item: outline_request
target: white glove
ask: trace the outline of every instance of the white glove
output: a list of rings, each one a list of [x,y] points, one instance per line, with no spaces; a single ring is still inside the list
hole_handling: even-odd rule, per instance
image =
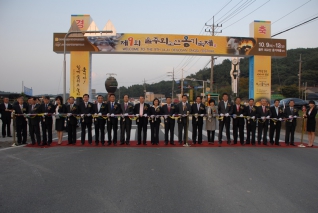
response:
[[[199,115],[202,117],[205,115],[203,114]]]
[[[289,118],[293,118],[292,114],[291,116],[290,114]]]
[[[147,117],[147,114],[144,114],[144,117]]]
[[[91,114],[87,114],[87,116],[91,116]]]
[[[56,115],[59,115],[59,112],[57,112]]]
[[[171,116],[174,117],[176,115],[174,114]]]
[[[102,113],[98,113],[98,116],[102,116]]]
[[[128,116],[128,113],[125,113],[124,116]]]
[[[221,117],[225,115],[221,113],[220,115]]]
[[[243,114],[240,114],[240,117],[243,117]]]
[[[226,113],[225,116],[228,117],[229,115],[229,113]]]
[[[236,118],[238,116],[235,114],[233,114],[233,118]]]
[[[136,117],[139,117],[139,114],[136,114]]]
[[[149,116],[152,118],[154,118],[154,115]]]
[[[265,118],[265,116],[263,116],[260,118],[264,120]]]
[[[282,121],[282,118],[277,119],[280,121]]]
[[[270,119],[270,116],[265,117],[268,119]]]
[[[72,114],[73,113],[67,113],[67,115],[69,118]]]
[[[294,117],[295,118],[297,118],[296,114]]]
[[[250,117],[253,119],[255,119],[255,116]]]
[[[107,113],[107,117],[108,116],[111,114]]]
[[[44,113],[44,115],[47,115],[49,113]]]
[[[165,120],[167,117],[167,115],[164,115]]]
[[[84,117],[84,114],[81,114],[81,117]]]
[[[112,112],[111,117],[114,117],[114,114]]]

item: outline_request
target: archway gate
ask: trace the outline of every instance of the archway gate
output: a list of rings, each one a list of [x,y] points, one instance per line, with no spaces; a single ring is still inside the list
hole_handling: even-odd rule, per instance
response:
[[[86,93],[91,94],[91,58],[92,54],[146,54],[169,55],[217,56],[230,57],[249,57],[249,97],[258,100],[262,98],[266,98],[270,101],[271,93],[271,57],[286,57],[286,39],[271,39],[271,21],[255,21],[250,24],[250,37],[240,37],[191,35],[153,34],[143,34],[117,33],[112,23],[109,20],[102,31],[109,30],[113,32],[109,34],[103,33],[97,33],[98,29],[95,23],[89,15],[72,15],[70,32],[80,32],[71,34],[66,38],[67,33],[53,33],[53,51],[57,53],[64,53],[64,39],[66,43],[65,53],[71,53],[70,74],[70,95],[76,97],[81,97]],[[91,33],[84,33],[89,31]]]

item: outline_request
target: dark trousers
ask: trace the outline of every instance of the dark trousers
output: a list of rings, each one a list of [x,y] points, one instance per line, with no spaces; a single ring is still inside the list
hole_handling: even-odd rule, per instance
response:
[[[153,122],[152,121],[150,122],[151,132],[151,144],[159,144],[159,134],[160,120],[157,120]],[[160,119],[159,117],[158,119]]]
[[[178,136],[179,144],[183,143],[182,142],[182,138],[183,140],[183,142],[186,143],[186,139],[187,123],[187,119],[186,117],[182,117],[181,119],[181,123],[179,120],[178,125]]]
[[[196,144],[196,139],[198,134],[198,144],[201,144],[202,142],[202,128],[203,124],[198,122],[193,122],[192,124],[193,128],[192,137],[193,143]],[[194,117],[193,119],[195,119]]]
[[[42,129],[43,145],[47,144],[51,144],[52,142],[52,127],[53,121],[51,120],[49,121],[43,122],[41,123]]]
[[[17,136],[18,144],[26,144],[27,138],[27,122],[22,122],[24,123],[18,124],[16,126]]]
[[[75,124],[71,124],[69,121],[67,126],[68,138],[68,143],[71,144],[76,144],[76,129],[77,125]],[[84,138],[85,140],[85,135]]]
[[[121,120],[121,135],[120,140],[122,144],[125,143],[128,145],[130,141],[130,137],[131,131],[132,122],[129,117],[125,117],[125,121],[124,122],[122,117]],[[126,133],[126,137],[125,139],[125,135]]]
[[[218,140],[220,145],[222,142],[222,134],[224,126],[225,125],[226,132],[227,142],[229,145],[230,143],[230,117],[224,117],[222,122],[220,119],[219,124],[219,135]]]
[[[165,143],[168,143],[169,133],[170,131],[170,144],[174,144],[174,134],[175,120],[171,119],[172,118],[167,118],[167,122],[163,123],[165,124]]]
[[[35,136],[36,138],[37,144],[40,145],[41,143],[41,139],[40,130],[39,123],[35,123],[37,124],[30,124],[30,133],[32,144],[33,146],[35,143]]]
[[[87,127],[88,133],[88,143],[91,144],[92,144],[92,123],[88,122],[81,122],[81,143],[83,144],[85,143],[86,129]]]
[[[148,121],[146,120],[149,118],[144,117],[140,117],[139,120],[139,122],[137,122],[138,128],[138,144],[141,144],[141,132],[143,132],[143,143],[146,144],[147,132],[147,125]]]
[[[8,135],[6,136],[11,136],[11,129],[10,131],[11,125],[11,118],[9,119],[2,119],[2,135],[4,136]]]
[[[292,125],[288,124],[287,125],[288,120],[286,123],[286,127],[285,142],[287,144],[294,144],[294,136],[296,125],[292,123]]]
[[[244,144],[244,122],[243,124],[236,121],[233,121],[233,134],[234,144],[237,144],[238,132],[239,132],[240,143],[243,144]],[[237,117],[236,119],[238,119]]]
[[[209,142],[214,142],[215,134],[215,130],[207,130],[208,143]]]
[[[251,120],[248,122],[250,122],[249,125],[247,120],[247,124],[246,126],[247,130],[247,135],[246,144],[250,144],[250,141],[254,146],[255,142],[256,128],[256,122]],[[252,141],[251,138],[251,133],[252,135]]]
[[[281,128],[281,123],[280,121],[276,122],[276,126],[273,121],[270,121],[270,143],[273,144],[274,144],[274,134],[276,131],[275,138],[275,145],[279,145],[280,132]]]
[[[106,123],[105,119],[99,119],[97,117],[95,123],[94,121],[95,131],[95,142],[97,146],[99,143],[99,133],[101,134],[100,136],[100,140],[103,145],[105,142],[105,123]]]
[[[267,145],[267,138],[268,126],[268,122],[267,119],[264,123],[258,122],[258,144],[261,144],[261,140],[263,137],[263,144],[266,145]]]
[[[109,119],[111,120],[107,121],[107,125],[108,139],[108,144],[111,144],[113,141],[113,144],[117,144],[117,137],[118,123],[118,119],[117,117],[115,118],[111,118]],[[113,140],[112,137],[112,130],[113,132]]]

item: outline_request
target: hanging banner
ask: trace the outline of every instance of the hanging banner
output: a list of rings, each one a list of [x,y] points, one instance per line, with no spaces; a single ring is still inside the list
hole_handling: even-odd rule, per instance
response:
[[[242,37],[209,36],[191,35],[180,35],[158,34],[133,34],[119,33],[114,36],[91,36],[79,38],[66,38],[66,51],[89,51],[93,53],[116,54],[143,54],[188,55],[208,55],[231,56],[240,56],[244,57],[248,56],[259,55],[277,57],[286,57],[286,39],[280,39],[260,38]],[[53,51],[59,53],[63,53],[64,49],[64,41],[65,33],[54,33],[53,47]]]

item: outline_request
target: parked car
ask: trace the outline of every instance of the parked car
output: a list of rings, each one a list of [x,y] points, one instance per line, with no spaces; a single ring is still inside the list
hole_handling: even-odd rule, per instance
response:
[[[280,107],[284,107],[285,105],[285,107],[289,106],[289,104],[290,100],[294,100],[295,104],[295,106],[294,107],[300,110],[301,110],[303,105],[305,105],[307,109],[308,107],[309,109],[309,105],[307,101],[297,98],[284,98],[286,99],[282,99],[279,104]],[[271,105],[272,106],[275,104]]]

